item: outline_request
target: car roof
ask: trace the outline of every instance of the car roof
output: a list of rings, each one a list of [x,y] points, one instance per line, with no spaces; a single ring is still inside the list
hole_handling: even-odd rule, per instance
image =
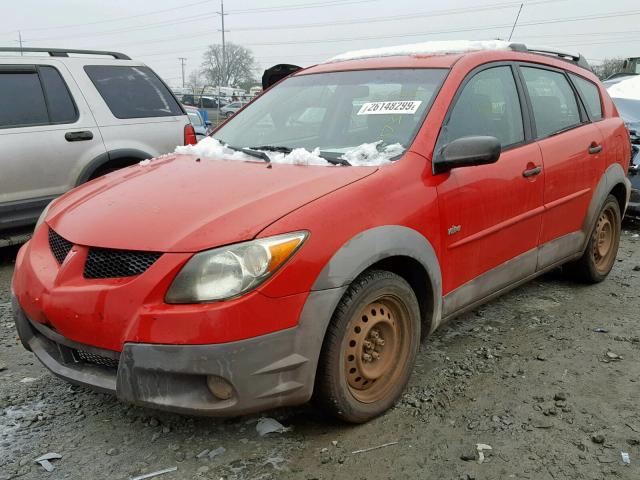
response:
[[[519,60],[545,64],[578,72],[585,69],[590,71],[589,65],[581,55],[556,50],[549,48],[530,48],[522,44],[499,41],[437,41],[375,49],[371,49],[349,52],[333,57],[322,63],[296,72],[292,75],[297,76],[318,73],[355,70],[397,68],[450,68],[463,57],[474,58],[479,62]]]

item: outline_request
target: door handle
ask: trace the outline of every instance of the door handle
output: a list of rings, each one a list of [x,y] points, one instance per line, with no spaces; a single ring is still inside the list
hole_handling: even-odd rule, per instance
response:
[[[542,172],[542,167],[540,166],[536,166],[536,167],[529,169],[523,171],[522,176],[526,178],[532,177],[538,175]]]
[[[588,154],[596,154],[601,152],[603,148],[603,146],[601,145],[599,145],[594,142],[589,146],[588,152],[590,153]]]
[[[74,132],[69,132],[65,133],[65,139],[70,142],[92,140],[93,138],[93,133],[90,131],[76,131]]]

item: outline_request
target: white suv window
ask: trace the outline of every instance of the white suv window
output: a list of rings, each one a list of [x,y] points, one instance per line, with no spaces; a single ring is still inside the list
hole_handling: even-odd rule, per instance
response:
[[[84,67],[87,74],[115,117],[120,119],[171,116],[183,115],[181,108],[169,90],[149,67],[134,66],[127,66],[89,65]]]
[[[37,72],[34,68],[33,71],[14,71],[0,72],[0,128],[19,127],[48,124],[49,119],[44,95]]]

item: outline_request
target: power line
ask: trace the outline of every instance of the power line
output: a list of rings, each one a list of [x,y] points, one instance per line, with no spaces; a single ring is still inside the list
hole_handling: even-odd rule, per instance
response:
[[[278,41],[272,42],[243,43],[247,46],[272,46],[296,44],[336,43],[366,40],[417,37],[440,34],[451,33],[459,33],[479,31],[496,30],[511,27],[511,24],[499,24],[490,26],[461,28],[457,29],[436,30],[427,32],[409,33],[386,35],[376,35],[355,37],[327,38],[307,40]],[[611,12],[613,13],[602,15],[595,15],[576,17],[569,17],[528,22],[518,24],[522,27],[558,23],[582,21],[599,20],[603,18],[611,18],[623,16],[627,16],[640,15],[640,10],[633,10],[634,11]],[[149,56],[152,54],[144,54],[141,56]],[[144,43],[156,43],[155,41]],[[206,33],[200,35],[206,35]]]
[[[237,31],[254,31],[277,30],[324,27],[329,26],[392,21],[416,18],[453,15],[510,8],[520,5],[519,2],[511,1],[491,4],[472,8],[461,8],[438,10],[391,16],[387,15],[354,20],[334,20],[326,22],[299,24],[290,24],[271,26],[239,27],[232,30]],[[124,33],[131,33],[139,31],[193,22],[217,16],[220,12],[214,12],[189,16],[148,24],[141,27],[131,28],[121,28],[87,34],[79,34],[36,38],[31,41],[45,41],[72,38],[83,38]],[[537,4],[552,3],[566,0],[534,0],[528,3],[532,5]],[[379,0],[366,0],[370,2]]]
[[[49,37],[40,37],[32,39],[31,41],[44,41],[74,38],[85,38],[99,36],[111,35],[126,32],[126,33],[164,27],[210,19],[210,18],[218,15],[218,12],[201,12],[197,15],[193,15],[175,18],[145,25],[141,27],[131,28],[120,28],[97,32]],[[295,10],[305,8],[318,8],[324,6],[328,7],[345,5],[355,3],[375,2],[381,0],[354,0],[345,2],[322,2],[314,4],[300,5],[289,7],[265,7],[236,11],[232,11],[233,14],[241,14],[255,12],[257,13],[261,12]],[[168,11],[182,9],[183,7],[157,11],[153,13],[143,14],[103,21],[83,24],[76,24],[75,26],[81,26],[120,20],[146,16]],[[69,28],[73,26],[50,27],[26,30],[35,30],[65,28]],[[209,2],[206,1],[184,6],[196,5]]]
[[[131,15],[109,19],[102,20],[91,22],[85,22],[77,24],[60,25],[58,26],[30,28],[22,29],[22,31],[38,31],[47,30],[62,29],[94,25],[138,18],[150,16],[158,14],[177,10],[181,10],[185,8],[202,4],[209,3],[208,0],[203,0],[188,4],[184,4],[178,7],[169,8],[141,14]]]
[[[218,15],[216,11],[212,13],[201,13],[197,15],[192,15],[184,17],[180,17],[169,20],[165,20],[154,23],[149,23],[142,27],[130,28],[120,28],[98,32],[76,34],[48,37],[39,37],[31,39],[31,41],[45,41],[75,38],[83,38],[112,35],[122,33],[128,33],[159,28],[203,20],[207,20]]]
[[[254,31],[273,30],[302,29],[342,25],[348,25],[368,23],[382,23],[392,21],[406,20],[419,18],[445,16],[479,12],[510,8],[520,5],[520,2],[508,2],[487,5],[479,7],[469,8],[460,8],[441,10],[437,10],[398,15],[388,15],[355,19],[338,20],[334,19],[326,22],[321,22],[298,24],[288,24],[264,26],[244,27],[233,28],[234,31]],[[554,3],[559,0],[534,0],[529,4],[537,4]]]
[[[255,13],[262,13],[275,12],[323,7],[339,6],[366,3],[370,3],[381,0],[335,0],[333,1],[328,1],[303,4],[293,4],[274,7],[259,7],[255,8],[229,11],[229,13],[236,15],[238,14]]]

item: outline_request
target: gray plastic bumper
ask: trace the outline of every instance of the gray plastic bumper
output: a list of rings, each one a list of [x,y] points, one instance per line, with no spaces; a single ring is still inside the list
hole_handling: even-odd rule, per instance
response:
[[[72,383],[89,386],[100,391],[113,393],[121,400],[138,405],[196,415],[225,416],[245,414],[281,406],[301,404],[309,400],[312,394],[317,363],[327,325],[336,306],[344,291],[345,287],[311,292],[305,305],[297,327],[241,341],[209,345],[165,345],[126,343],[121,353],[99,349],[71,341],[45,326],[28,319],[16,300],[12,299],[15,323],[22,342],[54,374]],[[207,377],[212,375],[221,377],[231,384],[234,394],[227,400],[219,400],[207,388]]]

